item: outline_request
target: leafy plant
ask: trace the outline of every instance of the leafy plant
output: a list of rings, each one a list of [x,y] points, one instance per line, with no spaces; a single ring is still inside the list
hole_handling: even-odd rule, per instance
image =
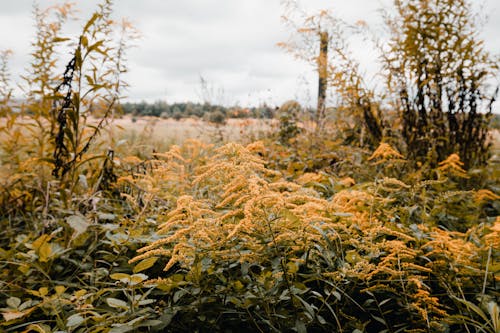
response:
[[[489,157],[488,128],[488,121],[497,92],[488,91],[487,80],[498,72],[498,61],[485,50],[477,33],[479,23],[473,13],[470,1],[464,0],[457,1],[443,0],[433,2],[424,0],[393,1],[397,13],[393,17],[386,15],[387,26],[391,32],[391,39],[384,50],[383,57],[387,74],[388,89],[395,95],[402,122],[402,135],[407,147],[407,156],[415,162],[430,163],[432,167],[453,153],[457,153],[465,164],[465,169],[485,164]]]

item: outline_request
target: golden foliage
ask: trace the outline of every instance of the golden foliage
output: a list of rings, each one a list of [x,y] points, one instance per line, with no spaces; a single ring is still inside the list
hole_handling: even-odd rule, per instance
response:
[[[405,158],[399,152],[388,144],[383,142],[382,141],[378,147],[368,159],[369,161],[376,160],[374,163],[379,164],[383,163],[387,161],[396,160],[402,160]]]
[[[490,246],[495,249],[500,249],[500,216],[497,216],[495,221],[492,227],[490,228],[490,232],[484,236],[485,241],[488,246]]]
[[[439,162],[439,165],[438,169],[446,175],[450,174],[451,175],[461,178],[469,178],[468,174],[467,176],[467,171],[462,168],[464,164],[460,159],[460,156],[456,154],[451,154],[448,158],[441,162]]]
[[[377,191],[394,194],[414,190],[411,186],[395,178],[385,177],[375,183],[377,190],[353,187],[339,191],[329,200],[322,199],[315,190],[303,186],[309,183],[324,181],[324,175],[306,172],[295,182],[285,181],[278,172],[266,168],[266,161],[256,154],[265,150],[261,142],[245,147],[233,142],[212,151],[205,161],[192,164],[193,179],[180,177],[178,183],[185,183],[183,190],[184,195],[178,196],[175,207],[160,218],[156,233],[162,237],[138,250],[139,254],[129,262],[134,263],[152,257],[163,257],[168,259],[164,269],[169,277],[175,265],[190,270],[200,258],[209,258],[215,262],[235,262],[265,265],[269,258],[262,254],[274,249],[284,258],[295,260],[295,264],[283,266],[283,274],[294,274],[303,263],[302,253],[316,253],[309,259],[324,255],[313,248],[331,248],[330,238],[337,243],[336,252],[342,259],[341,265],[323,272],[322,276],[336,284],[348,279],[362,280],[365,285],[364,293],[404,293],[409,311],[423,321],[437,323],[436,319],[447,315],[445,309],[426,282],[429,275],[440,275],[451,268],[452,277],[466,280],[483,273],[478,254],[481,248],[469,240],[467,235],[424,226],[418,226],[418,232],[427,235],[425,239],[417,238],[409,228],[399,224],[387,224],[380,219],[380,214],[392,214],[388,211],[380,212],[377,207],[388,207],[395,200],[381,196]],[[157,174],[157,169],[166,169],[190,158],[178,152],[183,148],[173,147],[171,152],[156,155],[166,159],[154,165],[151,173]],[[372,158],[390,159],[402,157],[388,146],[382,146]],[[489,244],[497,244],[498,236],[485,237]],[[159,283],[164,277],[151,278],[150,283]],[[347,178],[345,186],[354,186],[356,182]],[[479,196],[492,196],[483,191]]]
[[[237,144],[228,144],[216,150],[205,166],[201,165],[193,171],[198,174],[193,180],[193,188],[200,188],[210,186],[213,192],[206,194],[198,190],[197,197],[189,196],[178,197],[176,208],[166,215],[166,221],[158,227],[158,233],[167,236],[139,250],[143,254],[133,258],[132,262],[156,255],[159,248],[169,252],[170,259],[164,270],[169,270],[176,262],[186,267],[193,264],[196,254],[203,253],[219,260],[231,260],[256,262],[260,260],[258,254],[277,243],[289,246],[292,251],[303,250],[309,241],[321,238],[314,226],[323,220],[327,219],[325,209],[326,201],[318,198],[314,193],[295,184],[280,180],[277,172],[265,168],[264,161],[245,147]],[[251,150],[256,145],[249,145]]]
[[[487,189],[480,189],[474,193],[474,200],[476,204],[481,204],[490,201],[500,200],[500,196]]]

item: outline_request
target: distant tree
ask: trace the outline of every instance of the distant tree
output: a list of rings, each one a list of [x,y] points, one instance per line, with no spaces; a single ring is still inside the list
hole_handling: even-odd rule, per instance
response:
[[[226,120],[226,116],[222,110],[217,109],[217,110],[211,112],[207,114],[208,116],[208,121],[215,124],[220,125],[225,124]]]
[[[327,91],[329,76],[329,57],[335,53],[335,49],[344,48],[343,39],[339,37],[343,22],[335,17],[327,10],[322,10],[318,13],[314,15],[310,15],[301,9],[296,0],[288,0],[283,2],[285,9],[285,13],[282,17],[284,21],[292,30],[292,34],[288,41],[277,44],[290,53],[296,58],[310,63],[318,74],[318,95],[316,112],[314,119],[320,128],[323,124],[325,115]]]
[[[284,17],[285,23],[290,26],[293,32],[288,41],[278,44],[297,58],[309,62],[318,73],[318,95],[317,106],[314,118],[319,129],[323,128],[327,115],[325,110],[336,110],[342,113],[335,116],[344,120],[343,124],[348,125],[350,132],[355,133],[354,139],[362,145],[377,146],[382,137],[382,128],[374,92],[365,85],[357,63],[349,52],[348,36],[347,32],[358,32],[359,28],[354,26],[350,26],[327,10],[322,10],[314,15],[310,15],[301,10],[295,0],[286,0]],[[335,108],[326,108],[327,88],[332,90],[337,94],[338,104]],[[354,141],[350,139],[350,144]]]
[[[182,119],[184,117],[182,113],[178,107],[174,107],[172,115],[173,119],[178,120]]]
[[[386,15],[386,22],[392,37],[383,52],[388,87],[395,95],[402,123],[402,133],[406,146],[407,154],[410,159],[435,166],[452,153],[458,153],[467,168],[486,163],[488,156],[488,123],[496,93],[488,89],[488,79],[498,73],[498,59],[493,58],[484,48],[483,42],[479,37],[479,23],[471,7],[471,2],[466,0],[394,0],[396,12],[395,16]]]
[[[291,139],[297,136],[300,132],[298,124],[299,115],[303,107],[296,101],[286,101],[278,110],[279,130],[278,136],[280,143],[285,145],[289,145]]]

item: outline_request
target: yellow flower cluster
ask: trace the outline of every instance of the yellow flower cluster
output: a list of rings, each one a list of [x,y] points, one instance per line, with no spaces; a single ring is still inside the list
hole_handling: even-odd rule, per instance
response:
[[[314,191],[305,189],[294,183],[283,181],[277,172],[267,169],[263,160],[252,152],[257,148],[253,144],[250,149],[237,144],[228,144],[216,150],[207,163],[198,167],[195,171],[196,176],[192,182],[192,188],[196,196],[182,196],[178,198],[176,208],[167,215],[165,222],[158,226],[158,234],[166,236],[139,250],[141,254],[131,260],[133,262],[161,254],[170,257],[164,270],[168,270],[176,263],[187,266],[191,265],[198,253],[225,260],[250,261],[259,260],[258,254],[277,244],[286,245],[290,251],[300,251],[312,240],[319,240],[320,236],[314,226],[319,223],[328,220],[325,200],[319,199]],[[205,188],[210,188],[210,192],[204,192]]]
[[[244,262],[265,264],[270,252],[276,251],[287,261],[285,274],[293,274],[303,262],[301,255],[320,248],[330,248],[334,242],[336,255],[342,259],[338,267],[323,271],[323,276],[335,283],[342,283],[345,278],[358,279],[366,285],[365,292],[385,291],[404,292],[408,299],[408,309],[425,320],[446,314],[436,298],[431,296],[431,289],[423,281],[436,271],[461,270],[461,274],[481,275],[478,254],[480,249],[463,234],[418,225],[419,232],[426,235],[425,239],[417,239],[407,226],[380,221],[373,207],[390,204],[389,200],[371,189],[354,186],[336,193],[330,200],[322,199],[316,191],[303,185],[321,179],[319,174],[304,174],[298,183],[287,181],[276,171],[268,169],[262,155],[265,150],[261,143],[244,146],[232,143],[206,153],[201,159],[202,150],[175,147],[169,152],[159,155],[151,173],[162,175],[152,187],[162,188],[162,181],[166,182],[172,192],[175,172],[180,172],[177,181],[184,194],[178,195],[181,190],[174,190],[177,198],[175,206],[170,212],[159,217],[157,232],[161,238],[140,249],[138,255],[129,262],[133,263],[151,257],[163,257],[169,260],[163,270],[170,271],[175,264],[188,270],[193,268],[199,258],[209,257],[213,262]],[[410,186],[395,178],[383,178],[374,186],[389,192],[409,190]],[[494,245],[499,245],[498,220],[487,240]],[[384,158],[400,158],[399,153],[390,151],[389,146],[375,155]],[[189,156],[191,152],[198,157]]]
[[[469,178],[466,171],[462,168],[464,164],[460,159],[459,155],[457,154],[451,154],[447,159],[439,163],[439,165],[438,169],[446,175],[450,174],[451,175],[462,178]]]
[[[404,158],[397,150],[388,144],[383,142],[378,146],[378,147],[368,159],[369,161],[374,160],[375,160],[374,164],[379,164],[383,163],[387,161],[396,160],[403,160]]]

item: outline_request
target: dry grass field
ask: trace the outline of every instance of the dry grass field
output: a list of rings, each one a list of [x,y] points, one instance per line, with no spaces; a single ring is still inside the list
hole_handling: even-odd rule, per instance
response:
[[[188,139],[198,139],[207,142],[217,142],[221,143],[232,142],[237,142],[248,143],[257,140],[269,133],[275,125],[272,120],[252,119],[228,119],[226,123],[222,125],[212,124],[199,119],[187,119],[175,120],[170,118],[166,119],[151,117],[141,117],[133,118],[129,116],[124,116],[113,121],[111,132],[115,140],[125,140],[129,146],[133,146],[137,149],[150,148],[152,146],[156,149],[165,150],[173,144],[181,144]]]
[[[263,119],[228,119],[224,125],[218,125],[198,119],[189,118],[177,120],[170,118],[123,116],[112,121],[111,126],[107,127],[107,132],[104,136],[104,140],[122,143],[129,147],[133,147],[135,151],[146,149],[166,150],[173,144],[179,145],[188,139],[197,139],[206,142],[216,142],[221,143],[234,142],[249,143],[261,139],[277,128],[278,124],[275,120]],[[500,131],[494,129],[491,133],[492,143],[492,152],[495,156],[500,154]],[[0,127],[5,126],[5,118],[0,118]],[[98,119],[90,119],[91,124],[97,123]]]
[[[104,130],[100,139],[106,144],[121,150],[126,150],[128,154],[147,153],[154,151],[167,151],[173,144],[182,145],[187,139],[196,139],[206,142],[224,143],[231,142],[250,143],[268,135],[276,125],[275,121],[259,119],[228,119],[225,124],[214,124],[198,119],[191,118],[178,120],[153,117],[138,117],[124,116],[113,120]],[[17,123],[22,124],[33,120],[18,118]],[[89,119],[88,123],[94,125],[98,123],[98,119]],[[0,118],[0,128],[6,125],[5,118]]]

